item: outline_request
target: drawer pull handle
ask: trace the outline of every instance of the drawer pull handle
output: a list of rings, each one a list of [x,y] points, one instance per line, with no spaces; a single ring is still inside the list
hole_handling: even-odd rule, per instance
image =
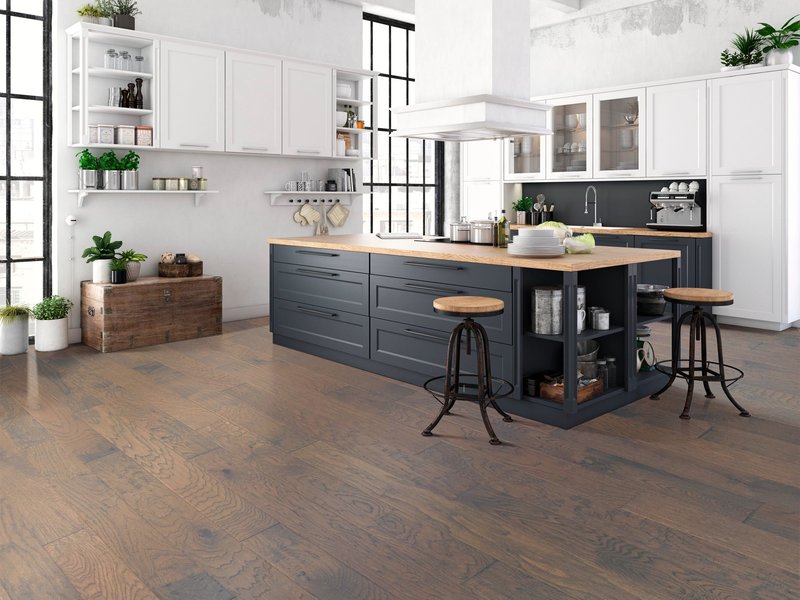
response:
[[[457,290],[438,288],[423,285],[408,283],[404,286],[413,289],[417,289],[419,290],[442,294],[447,294],[454,295],[463,293],[461,290]]]
[[[321,271],[317,271],[308,269],[297,269],[296,272],[299,273],[308,274],[313,276],[324,277],[338,277],[340,273],[334,273]]]
[[[409,329],[404,329],[405,332],[422,338],[431,339],[438,341],[444,342],[448,342],[449,338],[426,333],[413,330]]]
[[[341,256],[337,253],[321,252],[317,251],[301,250],[297,250],[296,253],[301,254],[318,256],[331,257],[336,257]]]
[[[337,318],[339,314],[335,313],[330,313],[322,311],[312,309],[308,308],[298,305],[297,310],[311,314],[331,318]]]
[[[410,266],[424,267],[429,268],[451,270],[464,270],[464,268],[459,266],[437,264],[412,261],[405,261],[404,264]]]
[[[211,147],[207,144],[199,144],[183,143],[179,143],[180,148],[181,147],[202,148],[208,148]]]

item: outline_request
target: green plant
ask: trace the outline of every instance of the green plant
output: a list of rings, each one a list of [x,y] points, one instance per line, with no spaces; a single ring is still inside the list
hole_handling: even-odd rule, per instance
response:
[[[524,196],[516,200],[512,205],[512,209],[518,212],[528,212],[531,210],[533,203],[533,199],[529,196]]]
[[[101,13],[100,17],[111,17],[114,13],[114,0],[97,0],[96,6]]]
[[[117,255],[119,259],[128,262],[142,262],[146,260],[147,256],[141,253],[139,253],[133,250],[126,250],[121,252]]]
[[[9,323],[21,317],[27,316],[31,314],[30,308],[24,305],[12,305],[14,304],[0,307],[0,324],[5,323]]]
[[[110,267],[110,271],[121,271],[126,270],[128,261],[126,261],[121,258],[115,258],[111,260]]]
[[[102,170],[120,170],[120,162],[119,160],[113,151],[108,151],[100,156],[97,162],[98,164],[98,168]]]
[[[85,4],[77,10],[77,14],[82,17],[101,17],[105,16],[102,11],[97,5],[89,4]]]
[[[723,66],[730,67],[743,65],[745,60],[744,56],[742,54],[734,52],[729,52],[726,48],[720,55],[720,61]]]
[[[98,159],[87,149],[85,149],[75,155],[79,157],[79,168],[82,170],[96,170],[98,167]]]
[[[763,55],[762,48],[765,44],[765,40],[758,32],[745,28],[744,34],[736,34],[731,41],[731,45],[739,52],[731,52],[727,49],[722,52],[720,56],[721,63],[725,66],[734,66],[759,64],[763,59]]]
[[[112,0],[113,14],[122,15],[128,15],[132,17],[142,13],[138,8],[138,4],[136,0]]]
[[[140,157],[135,151],[130,151],[122,157],[119,162],[119,166],[120,170],[127,171],[134,171],[138,170],[139,166]]]
[[[111,242],[111,231],[106,231],[103,236],[93,236],[94,246],[86,248],[81,256],[87,259],[87,264],[102,259],[111,259],[115,258],[117,250],[122,246],[123,242],[119,241]]]
[[[73,305],[72,301],[57,295],[55,295],[44,299],[33,307],[32,311],[33,317],[37,320],[55,320],[65,318],[69,313]]]
[[[798,45],[800,40],[800,13],[786,21],[780,28],[776,28],[766,23],[758,23],[763,27],[756,32],[765,39],[764,51],[777,50],[785,50]]]

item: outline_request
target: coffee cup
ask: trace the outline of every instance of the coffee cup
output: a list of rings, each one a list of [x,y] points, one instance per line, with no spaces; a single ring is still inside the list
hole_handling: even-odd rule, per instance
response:
[[[290,181],[286,183],[284,187],[285,191],[297,191],[300,189],[299,184],[303,183],[302,182],[294,181]]]
[[[678,183],[676,182],[672,182],[671,184],[670,182],[669,189],[671,191],[678,191]]]
[[[577,333],[581,333],[584,330],[585,326],[586,315],[586,311],[582,309],[577,309]]]
[[[689,191],[689,185],[685,182],[681,182],[678,187],[678,191],[682,192],[686,192]]]

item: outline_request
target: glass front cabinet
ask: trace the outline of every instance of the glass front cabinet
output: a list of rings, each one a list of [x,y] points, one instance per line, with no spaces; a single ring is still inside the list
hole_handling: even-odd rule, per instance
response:
[[[594,95],[594,177],[600,178],[645,177],[645,128],[641,125],[646,122],[645,115],[645,88],[635,89]]]
[[[520,135],[504,140],[505,181],[522,181],[544,179],[545,175],[545,136],[539,135]]]
[[[593,177],[593,159],[591,151],[593,138],[592,119],[592,95],[563,98],[548,101],[553,107],[550,117],[553,134],[546,138],[546,169],[547,179],[585,179]]]

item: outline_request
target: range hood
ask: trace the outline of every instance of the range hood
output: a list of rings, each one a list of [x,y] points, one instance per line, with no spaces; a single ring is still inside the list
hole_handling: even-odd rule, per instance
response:
[[[548,124],[549,105],[529,101],[530,89],[529,0],[416,0],[416,94],[418,102],[412,105],[392,108],[393,136],[450,141],[469,141],[503,138],[519,134],[552,134]]]

